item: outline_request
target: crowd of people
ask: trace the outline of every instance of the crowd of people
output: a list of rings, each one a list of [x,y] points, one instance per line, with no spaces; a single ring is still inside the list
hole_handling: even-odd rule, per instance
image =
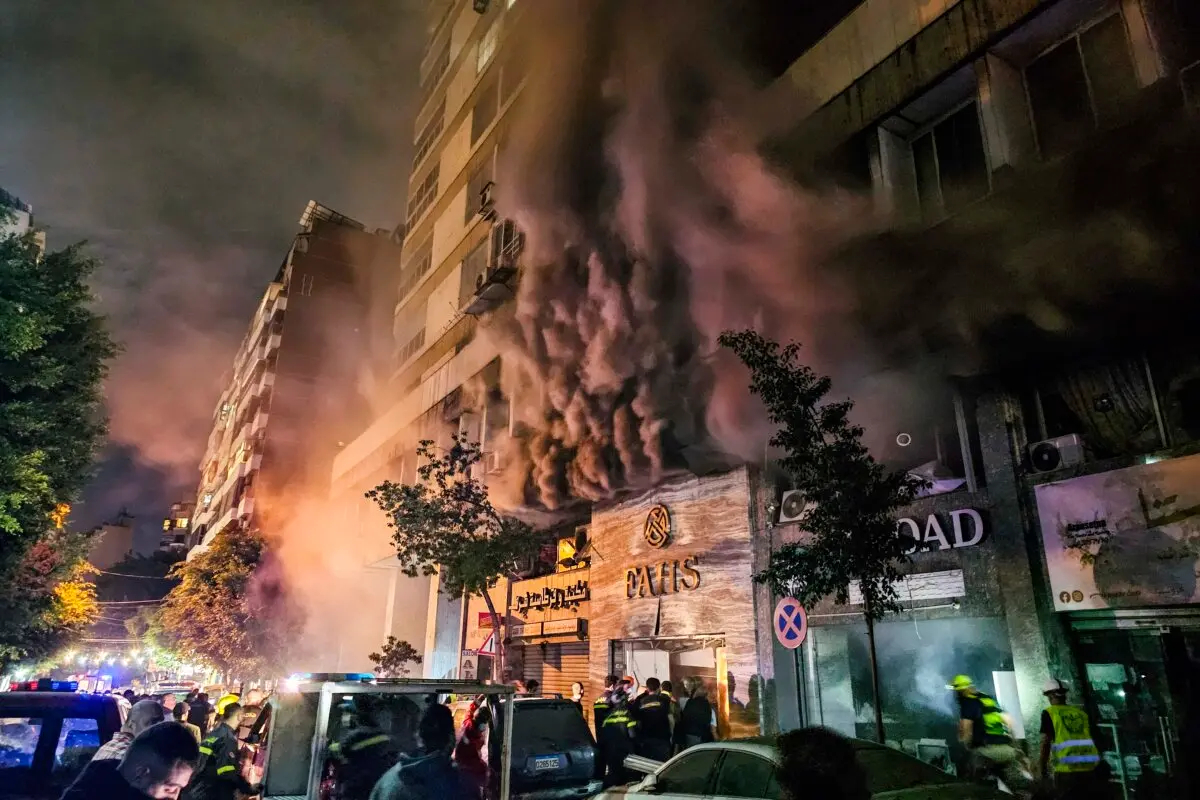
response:
[[[61,800],[139,800],[147,797],[159,800],[175,800],[183,796],[191,800],[232,800],[239,795],[256,795],[262,788],[245,777],[254,770],[253,757],[241,743],[252,738],[249,728],[261,710],[265,698],[260,690],[249,691],[244,704],[237,695],[226,694],[213,704],[206,693],[194,691],[181,700],[171,693],[160,696],[139,695],[128,689],[121,695],[131,703],[121,730],[99,748],[84,769],[64,793]]]

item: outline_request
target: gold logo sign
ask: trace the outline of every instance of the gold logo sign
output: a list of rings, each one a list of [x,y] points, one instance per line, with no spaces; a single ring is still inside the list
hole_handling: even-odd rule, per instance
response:
[[[669,542],[671,531],[671,521],[668,509],[662,505],[657,505],[650,510],[645,521],[644,536],[648,544],[656,548],[661,548]]]

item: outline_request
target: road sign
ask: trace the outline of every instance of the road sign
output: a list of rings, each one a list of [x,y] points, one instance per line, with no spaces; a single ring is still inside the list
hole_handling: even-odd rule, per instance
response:
[[[786,649],[797,649],[804,641],[808,630],[807,615],[804,608],[794,597],[784,597],[776,605],[773,617],[773,625],[776,638]]]
[[[495,632],[493,631],[487,638],[481,647],[477,651],[479,655],[496,656],[495,637]]]

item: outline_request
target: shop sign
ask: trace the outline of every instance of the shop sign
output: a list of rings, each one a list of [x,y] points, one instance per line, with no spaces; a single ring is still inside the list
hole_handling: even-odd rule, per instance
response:
[[[1200,456],[1188,456],[1040,485],[1034,488],[1055,610],[1068,611],[1195,603],[1200,602],[1200,579],[1196,576],[1200,555]]]
[[[543,622],[514,624],[510,626],[510,638],[531,638],[540,636],[575,635],[580,632],[582,620],[577,618],[571,619],[555,620]]]
[[[651,547],[662,548],[669,543],[671,535],[671,516],[665,505],[655,505],[648,513],[644,524],[643,533],[645,540]]]
[[[673,594],[698,589],[702,580],[698,568],[699,558],[696,554],[685,558],[642,566],[630,567],[626,569],[626,599]]]
[[[914,539],[914,546],[905,552],[911,554],[921,550],[944,550],[971,547],[979,544],[985,536],[985,529],[983,517],[979,511],[970,508],[951,511],[943,517],[938,514],[930,514],[923,523],[913,518],[902,518],[897,520],[897,528],[900,533]]]
[[[531,611],[540,611],[578,608],[581,604],[589,599],[590,592],[588,581],[580,579],[573,584],[562,587],[543,586],[539,591],[527,591],[515,597],[516,612],[524,617]]]

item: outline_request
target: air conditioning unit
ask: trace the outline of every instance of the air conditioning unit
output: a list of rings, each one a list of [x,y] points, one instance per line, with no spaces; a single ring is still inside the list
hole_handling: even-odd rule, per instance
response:
[[[780,500],[778,522],[782,524],[799,521],[804,517],[808,505],[801,492],[797,490],[790,490],[784,492]]]
[[[1028,448],[1029,461],[1032,471],[1039,473],[1044,473],[1083,463],[1085,459],[1084,446],[1078,434],[1070,434],[1030,444]]]
[[[513,564],[512,573],[516,579],[525,579],[533,576],[537,571],[539,561],[537,553],[520,559]]]
[[[507,270],[515,270],[517,262],[523,243],[523,237],[512,220],[504,219],[495,222],[491,228],[488,253],[487,268],[488,273],[495,273]]]
[[[491,451],[483,454],[483,462],[486,468],[487,475],[499,472],[503,469],[503,458],[501,452],[497,451]]]

